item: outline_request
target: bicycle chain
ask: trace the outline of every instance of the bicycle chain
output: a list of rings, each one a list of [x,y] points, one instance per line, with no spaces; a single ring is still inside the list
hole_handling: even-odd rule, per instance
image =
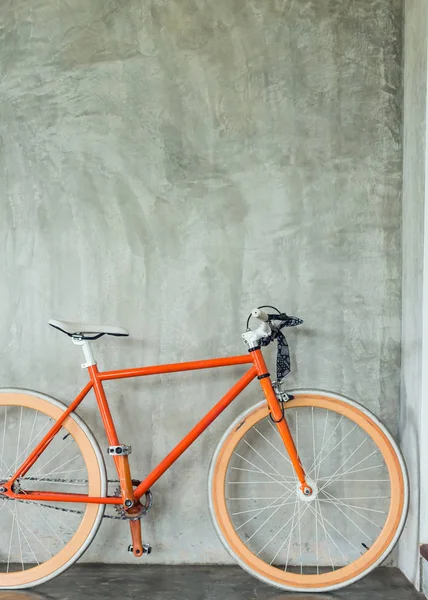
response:
[[[43,479],[35,477],[29,477],[18,480],[21,481],[40,481],[52,483],[83,484],[88,482],[87,480],[75,479],[59,479],[57,478]],[[71,509],[40,503],[36,503],[41,507],[48,508],[59,511],[64,512],[83,515],[85,512],[75,509]],[[115,505],[116,510],[121,511],[118,516],[104,514],[102,518],[117,520],[129,520],[124,510],[117,505]],[[143,515],[144,516],[152,506],[152,494],[148,490],[149,498],[149,503]],[[120,484],[120,480],[112,480],[108,479],[106,483]],[[132,483],[138,485],[140,482],[134,479]],[[16,489],[15,487],[15,494],[19,489],[19,483]],[[16,500],[19,502],[27,502],[24,500]],[[22,489],[21,491],[25,493]]]

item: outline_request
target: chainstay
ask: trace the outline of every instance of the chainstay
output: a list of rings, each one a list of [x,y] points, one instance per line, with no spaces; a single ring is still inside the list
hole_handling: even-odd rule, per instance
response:
[[[50,478],[27,477],[19,479],[22,481],[37,481],[53,483],[81,484],[88,483],[88,480],[76,479],[68,479]],[[43,503],[37,502],[38,506],[62,512],[83,515],[84,511],[45,504]],[[117,516],[104,514],[103,518],[115,520],[127,520],[127,518],[119,515]],[[107,483],[120,484],[120,480],[107,480]],[[16,500],[21,503],[25,503],[25,500]]]

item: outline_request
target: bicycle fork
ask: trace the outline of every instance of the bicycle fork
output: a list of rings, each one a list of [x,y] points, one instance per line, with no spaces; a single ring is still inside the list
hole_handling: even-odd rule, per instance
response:
[[[300,460],[300,458],[281,406],[271,382],[270,376],[262,353],[260,347],[250,349],[258,374],[258,378],[262,389],[270,410],[271,417],[277,427],[298,479],[300,483],[300,488],[304,495],[310,496],[313,491],[306,481],[306,475]]]

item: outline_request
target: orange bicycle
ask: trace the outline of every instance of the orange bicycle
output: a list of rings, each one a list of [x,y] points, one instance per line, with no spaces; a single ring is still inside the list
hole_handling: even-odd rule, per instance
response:
[[[141,541],[141,519],[152,507],[151,487],[248,384],[257,378],[265,398],[244,412],[230,425],[214,453],[208,477],[208,501],[215,529],[228,552],[247,571],[264,582],[285,590],[314,591],[334,590],[360,579],[383,561],[395,545],[404,525],[408,503],[408,482],[404,461],[392,436],[373,414],[357,403],[337,394],[313,390],[281,391],[280,381],[289,371],[289,351],[282,329],[303,322],[271,307],[261,307],[251,312],[243,338],[250,352],[240,356],[111,371],[99,371],[91,347],[91,341],[104,335],[128,336],[126,329],[53,320],[49,324],[65,333],[83,349],[89,382],[68,407],[48,396],[28,390],[0,389],[0,589],[19,589],[40,584],[59,574],[79,559],[94,538],[108,504],[117,507],[119,517],[130,524],[133,554],[138,558],[152,549]],[[243,364],[250,367],[244,375],[168,455],[140,482],[132,478],[128,460],[131,446],[120,443],[103,387],[104,381]],[[107,453],[115,462],[119,487],[110,495],[103,456],[92,433],[74,411],[93,388],[109,444]],[[277,369],[278,382],[272,382],[260,347],[278,341]],[[253,331],[249,326],[251,316],[261,322]]]

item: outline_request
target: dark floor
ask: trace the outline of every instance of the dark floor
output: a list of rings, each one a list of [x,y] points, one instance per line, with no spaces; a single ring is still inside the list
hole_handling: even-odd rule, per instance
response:
[[[20,591],[0,592],[0,600],[107,600],[111,598],[115,600],[255,600],[345,600],[409,600],[426,599],[422,594],[418,594],[398,569],[388,568],[378,569],[361,581],[347,588],[328,594],[311,594],[290,592],[286,593],[265,585],[250,576],[238,567],[220,566],[177,566],[173,567],[140,565],[78,565],[71,568],[64,574],[32,591]]]

